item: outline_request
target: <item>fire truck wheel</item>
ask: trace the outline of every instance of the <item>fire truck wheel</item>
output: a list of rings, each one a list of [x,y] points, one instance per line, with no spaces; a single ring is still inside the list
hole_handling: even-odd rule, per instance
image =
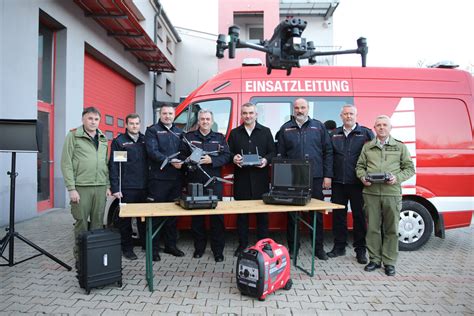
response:
[[[430,237],[433,231],[433,221],[429,212],[423,205],[414,201],[402,201],[402,209],[400,213],[399,230],[399,250],[404,251],[413,251],[418,249],[426,243]]]
[[[290,290],[292,287],[292,281],[290,278],[285,285],[284,288],[284,290]]]

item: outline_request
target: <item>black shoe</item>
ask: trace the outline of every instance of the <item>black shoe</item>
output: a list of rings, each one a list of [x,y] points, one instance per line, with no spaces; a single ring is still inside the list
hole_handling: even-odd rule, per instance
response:
[[[159,252],[153,252],[152,260],[156,262],[157,261],[161,261],[161,258]]]
[[[388,276],[395,276],[396,272],[395,271],[395,266],[391,265],[386,265],[384,266],[385,270],[385,274]]]
[[[198,259],[202,257],[204,253],[204,251],[196,250],[195,250],[193,254],[193,258],[194,258]]]
[[[244,251],[243,250],[247,248],[246,246],[239,245],[236,249],[234,253],[234,257],[240,256],[239,255],[240,253]]]
[[[368,258],[367,260],[366,253],[361,251],[356,253],[356,259],[359,264],[367,264],[368,262]]]
[[[376,263],[371,261],[370,263],[369,261],[369,265],[368,263],[364,268],[365,271],[370,272],[375,270],[381,268],[381,264],[380,263]]]
[[[122,254],[124,255],[122,256],[129,260],[137,260],[138,258],[132,249],[126,249],[128,250],[123,250]]]
[[[343,256],[347,253],[346,252],[345,248],[342,249],[334,248],[329,252],[328,251],[327,256],[331,258],[334,258],[339,256]]]
[[[214,256],[215,260],[215,262],[220,262],[224,261],[224,256],[221,254],[216,255]]]
[[[318,249],[317,248],[315,256],[320,260],[328,260],[328,256],[324,250],[325,249]]]
[[[176,247],[168,247],[170,248],[165,247],[164,249],[164,253],[170,254],[176,257],[181,257],[185,256],[184,252],[180,250]]]

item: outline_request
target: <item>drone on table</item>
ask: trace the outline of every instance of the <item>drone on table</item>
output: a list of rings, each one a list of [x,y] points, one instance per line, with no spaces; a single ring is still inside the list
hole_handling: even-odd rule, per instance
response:
[[[168,131],[185,142],[191,150],[191,154],[184,160],[180,160],[176,158],[181,152],[178,152],[166,157],[160,168],[161,171],[168,163],[181,162],[188,164],[188,168],[192,170],[197,168],[202,172],[208,177],[208,181],[204,185],[205,188],[210,184],[216,181],[232,184],[233,182],[220,177],[215,176],[211,176],[202,168],[200,160],[206,155],[217,156],[220,151],[219,150],[213,151],[206,151],[200,148],[193,144],[183,135],[181,137],[174,132],[168,129]]]
[[[264,52],[266,53],[266,60],[267,74],[271,73],[272,69],[281,69],[286,70],[288,76],[291,74],[292,67],[300,67],[299,61],[308,59],[309,64],[315,64],[317,56],[348,54],[360,54],[362,61],[362,67],[366,67],[366,58],[368,51],[367,43],[366,39],[362,37],[357,40],[357,49],[336,51],[315,51],[316,48],[313,41],[308,41],[301,36],[308,23],[300,18],[284,19],[274,30],[274,33],[270,40],[261,40],[257,43],[253,42],[247,42],[239,39],[240,28],[236,25],[229,26],[228,35],[223,34],[219,34],[216,43],[216,56],[220,59],[224,57],[224,50],[229,49],[228,55],[231,59],[235,58],[235,54],[236,48],[248,48]]]

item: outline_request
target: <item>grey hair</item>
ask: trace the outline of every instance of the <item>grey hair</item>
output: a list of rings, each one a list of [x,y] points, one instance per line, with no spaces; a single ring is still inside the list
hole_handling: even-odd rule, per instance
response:
[[[357,113],[357,109],[354,105],[350,104],[346,104],[344,105],[343,105],[341,109],[340,114],[342,114],[344,109],[346,108],[350,108],[354,109],[356,115]]]
[[[199,119],[201,115],[206,113],[210,113],[212,120],[214,120],[213,112],[210,110],[206,109],[203,109],[199,110],[197,117],[199,118],[197,119]]]
[[[392,125],[391,122],[391,118],[389,116],[385,115],[380,115],[376,117],[375,122],[377,122],[379,120],[386,120],[388,121],[390,126]]]

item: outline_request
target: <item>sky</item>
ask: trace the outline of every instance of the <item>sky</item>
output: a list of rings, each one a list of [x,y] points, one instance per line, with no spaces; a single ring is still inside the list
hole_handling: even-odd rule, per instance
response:
[[[426,66],[444,60],[450,60],[460,65],[459,69],[469,69],[474,75],[474,0],[458,0],[454,1],[442,0],[341,0],[335,12],[333,18],[334,46],[340,46],[344,49],[356,49],[356,39],[362,36],[367,38],[369,49],[367,66],[411,67]],[[209,14],[217,14],[216,0],[187,1],[161,0],[169,17],[174,25],[195,29],[211,33],[217,33],[213,19],[195,17],[191,14],[206,6]],[[353,55],[337,56],[337,65],[360,65],[360,57]],[[186,3],[187,10],[182,10],[182,4]]]
[[[367,64],[373,66],[416,67],[421,63],[425,66],[444,60],[450,60],[460,65],[460,69],[470,68],[474,74],[474,1],[470,0],[443,1],[439,0],[341,0],[334,14],[333,21],[335,45],[340,45],[345,49],[351,49],[356,48],[356,39],[362,36],[367,38],[369,49]],[[355,65],[360,64],[360,59],[353,56],[337,56],[339,65]]]

